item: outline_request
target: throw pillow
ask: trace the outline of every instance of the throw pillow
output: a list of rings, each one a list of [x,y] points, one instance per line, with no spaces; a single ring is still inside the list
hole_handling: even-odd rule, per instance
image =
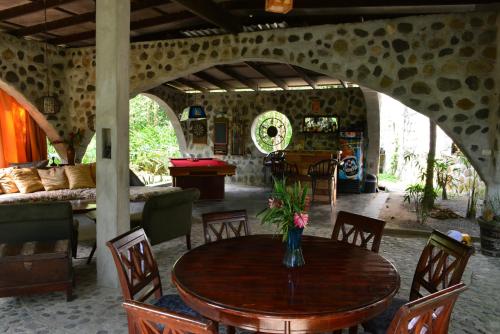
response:
[[[34,168],[14,168],[11,174],[14,181],[17,187],[21,193],[30,193],[44,190],[43,184],[38,176],[38,174]]]
[[[95,183],[91,175],[91,170],[88,165],[81,164],[81,165],[68,166],[64,166],[64,169],[69,182],[69,189],[91,188],[95,188]]]
[[[12,168],[5,168],[1,170],[0,171],[0,187],[3,193],[7,194],[20,192],[11,176]]]
[[[60,167],[53,167],[55,168],[43,169],[38,169],[38,174],[44,187],[46,191],[64,189],[68,189],[69,185],[64,168]]]

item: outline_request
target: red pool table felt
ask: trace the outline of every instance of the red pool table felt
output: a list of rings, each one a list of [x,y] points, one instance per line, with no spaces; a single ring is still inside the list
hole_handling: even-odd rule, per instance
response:
[[[227,164],[226,162],[218,159],[206,158],[202,158],[194,161],[191,159],[170,159],[171,162],[173,166],[178,167],[208,167],[223,166]]]

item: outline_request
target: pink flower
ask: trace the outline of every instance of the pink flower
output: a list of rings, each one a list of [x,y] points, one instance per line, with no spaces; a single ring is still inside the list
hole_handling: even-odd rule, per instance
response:
[[[294,225],[298,228],[303,228],[308,224],[308,220],[309,218],[307,213],[295,213],[294,216]]]
[[[281,200],[273,198],[269,198],[268,203],[269,208],[281,208],[283,203],[282,202]]]

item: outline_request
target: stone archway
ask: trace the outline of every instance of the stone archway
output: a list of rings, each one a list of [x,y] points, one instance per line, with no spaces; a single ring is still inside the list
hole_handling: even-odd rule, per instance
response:
[[[44,115],[39,111],[37,107],[32,104],[24,95],[11,86],[1,80],[0,81],[0,88],[15,99],[18,103],[22,105],[38,125],[43,130],[50,142],[59,141],[62,140],[57,131]],[[54,144],[54,147],[58,153],[62,156],[66,157],[66,149],[65,144],[59,143],[61,144]]]
[[[179,147],[180,152],[183,154],[187,151],[187,145],[185,136],[180,122],[178,116],[174,112],[167,102],[163,100],[163,99],[156,95],[152,92],[140,93],[140,94],[145,96],[153,100],[157,103],[165,110],[170,121],[174,129],[177,140]]]

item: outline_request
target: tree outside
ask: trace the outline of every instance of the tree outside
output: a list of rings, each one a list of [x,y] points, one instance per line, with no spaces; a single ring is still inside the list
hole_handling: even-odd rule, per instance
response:
[[[146,184],[169,181],[170,177],[168,175],[168,168],[169,158],[174,157],[182,157],[174,129],[166,112],[157,102],[146,96],[142,95],[138,95],[130,100],[129,140],[130,162],[130,167]],[[85,154],[81,163],[87,163],[96,161],[96,137],[94,136],[88,146]],[[49,144],[48,148],[49,158],[56,157],[56,163],[62,162],[53,146]]]

